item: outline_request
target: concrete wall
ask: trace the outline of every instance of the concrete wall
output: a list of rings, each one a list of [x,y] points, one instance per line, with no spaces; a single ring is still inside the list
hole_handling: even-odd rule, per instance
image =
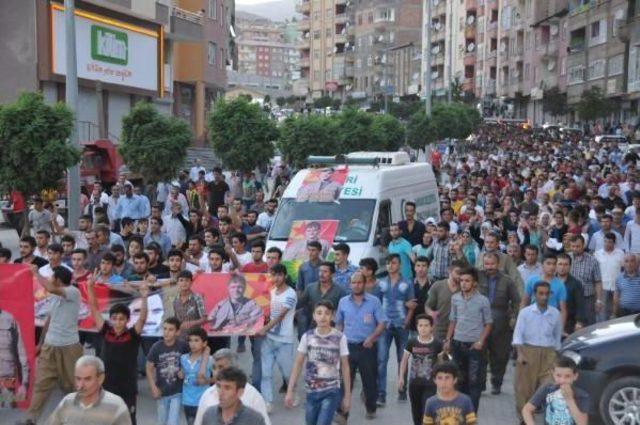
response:
[[[131,103],[130,96],[127,94],[115,92],[109,92],[108,97],[108,120],[107,127],[110,139],[112,135],[119,139],[120,139],[122,127],[122,117],[129,113],[131,108]]]
[[[14,101],[21,91],[33,91],[38,89],[37,70],[36,25],[36,0],[5,0],[1,2],[3,7],[0,16],[0,57],[2,61],[0,68],[0,104]]]

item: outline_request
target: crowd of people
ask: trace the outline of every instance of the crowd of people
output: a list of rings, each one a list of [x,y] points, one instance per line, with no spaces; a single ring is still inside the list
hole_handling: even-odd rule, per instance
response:
[[[123,175],[109,195],[99,183],[86,198],[76,231],[69,231],[54,205],[37,196],[27,217],[33,234],[20,238],[18,259],[7,248],[0,248],[0,262],[27,263],[54,300],[38,341],[38,359],[27,423],[36,423],[56,382],[69,394],[49,418],[55,424],[91,417],[87,423],[136,423],[140,350],[147,357],[143,371],[157,406],[158,424],[179,424],[183,413],[189,424],[269,424],[279,390],[287,407],[296,407],[298,377],[302,373],[306,396],[304,417],[307,425],[345,423],[353,406],[352,387],[358,371],[362,387],[361,397],[368,420],[375,418],[377,409],[386,407],[389,391],[402,403],[409,400],[413,424],[475,424],[483,392],[500,394],[510,358],[515,359],[514,407],[522,423],[534,425],[534,414],[542,409],[548,424],[587,424],[588,394],[573,385],[578,371],[574,361],[556,354],[563,339],[580,328],[616,317],[640,312],[640,197],[635,152],[626,153],[616,144],[601,144],[574,135],[556,137],[498,123],[481,127],[470,142],[430,158],[439,179],[440,217],[419,217],[414,202],[404,203],[404,220],[390,225],[384,265],[369,257],[350,263],[347,243],[333,245],[331,262],[320,242],[310,241],[297,280],[290,279],[280,248],[265,249],[266,238],[291,170],[284,166],[274,168],[271,190],[252,173],[225,175],[219,167],[208,171],[197,163],[177,180],[144,194]],[[209,337],[202,326],[209,321],[201,295],[192,290],[194,275],[201,272],[270,273],[272,281],[269,315],[255,335],[240,338],[233,352],[229,337]],[[135,322],[127,305],[113,305],[106,320],[99,310],[93,288],[98,284],[126,287],[143,300]],[[162,338],[143,337],[148,292],[160,287],[171,289],[171,299],[163,303]],[[81,302],[77,281],[87,281],[89,305],[98,335],[80,335],[77,321]],[[231,320],[250,313],[231,298],[221,314]],[[238,368],[237,353],[244,353],[248,338],[253,362],[249,374]],[[392,342],[398,366],[397,384],[389,388],[387,375]],[[283,379],[282,385],[273,377],[276,366]],[[82,354],[92,345],[97,357]],[[21,228],[17,214],[10,221]],[[239,299],[245,286],[237,285]]]

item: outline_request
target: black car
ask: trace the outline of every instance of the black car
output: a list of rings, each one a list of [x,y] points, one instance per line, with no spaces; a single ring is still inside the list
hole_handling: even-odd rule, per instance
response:
[[[640,425],[640,314],[638,314],[596,324],[580,330],[568,337],[563,343],[561,354],[571,358],[578,364],[579,372],[577,386],[587,391],[591,399],[590,414],[600,416],[606,425]]]

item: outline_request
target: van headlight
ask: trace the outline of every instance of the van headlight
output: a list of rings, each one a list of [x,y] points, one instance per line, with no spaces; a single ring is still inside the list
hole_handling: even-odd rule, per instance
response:
[[[574,351],[570,350],[569,350],[562,352],[562,355],[567,357],[573,360],[576,364],[576,365],[580,365],[580,364],[582,360],[582,356],[578,353]]]

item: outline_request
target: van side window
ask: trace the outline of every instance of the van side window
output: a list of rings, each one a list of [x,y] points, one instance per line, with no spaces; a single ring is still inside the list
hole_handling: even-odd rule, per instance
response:
[[[389,230],[391,222],[391,202],[388,200],[384,200],[380,202],[379,207],[378,218],[376,228],[376,232],[374,242],[374,246],[377,246],[381,244],[385,247],[388,243],[390,238],[389,234]]]

